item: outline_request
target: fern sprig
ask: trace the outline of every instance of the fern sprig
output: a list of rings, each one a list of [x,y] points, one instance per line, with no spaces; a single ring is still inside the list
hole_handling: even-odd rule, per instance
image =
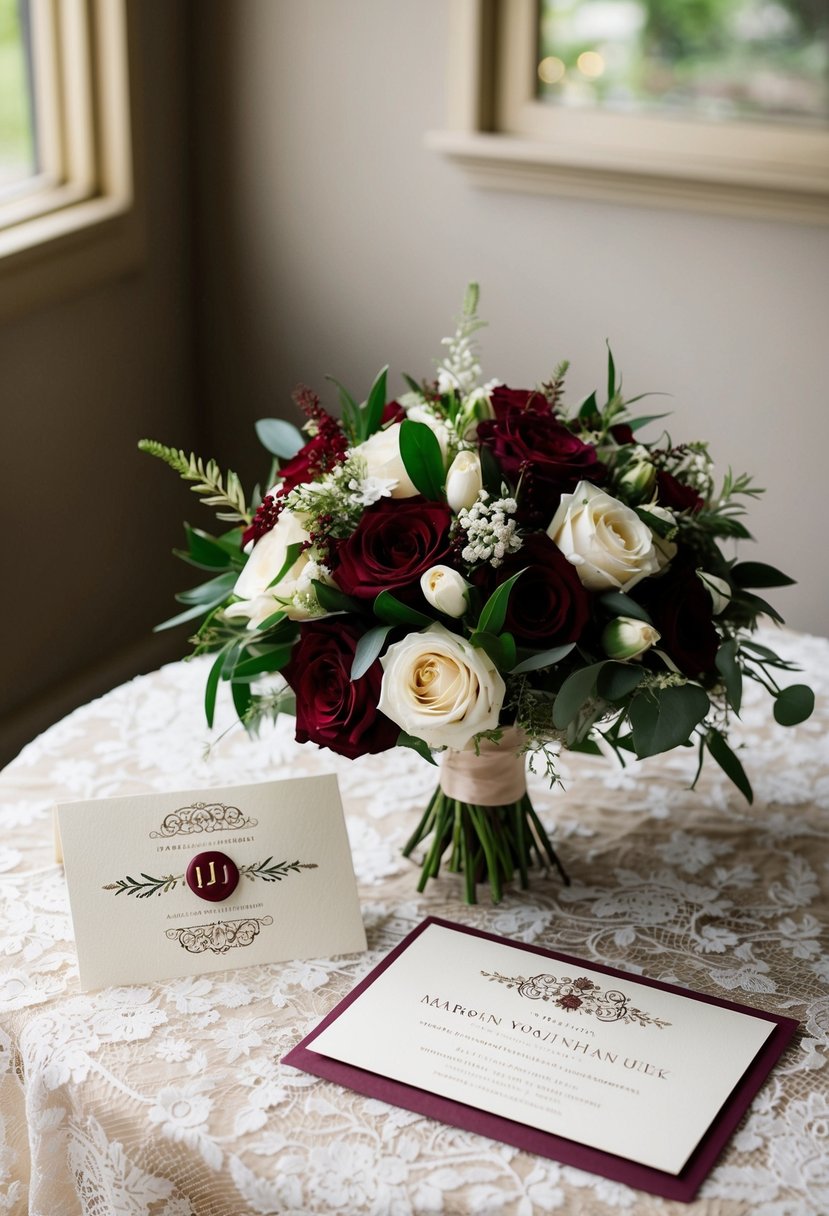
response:
[[[224,508],[216,513],[220,520],[250,524],[252,517],[248,510],[243,488],[237,475],[231,470],[227,471],[226,485],[218,464],[212,459],[205,462],[191,452],[189,456],[182,450],[172,448],[153,440],[143,439],[137,444],[140,450],[162,460],[177,472],[182,479],[197,483],[190,487],[193,492],[204,496],[205,505]]]

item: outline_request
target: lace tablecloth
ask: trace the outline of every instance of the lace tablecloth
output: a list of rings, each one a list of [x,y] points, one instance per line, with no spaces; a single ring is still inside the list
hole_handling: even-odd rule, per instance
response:
[[[456,1214],[608,1213],[803,1216],[829,1213],[829,701],[829,640],[786,634],[766,640],[802,666],[819,697],[816,716],[793,731],[775,726],[765,694],[751,692],[735,736],[754,785],[755,804],[749,808],[712,762],[691,793],[696,755],[690,749],[619,769],[611,761],[564,755],[565,793],[531,777],[533,797],[574,880],[567,890],[554,878],[538,878],[528,893],[509,893],[499,907],[464,905],[455,877],[439,878],[422,897],[415,894],[417,871],[399,852],[434,783],[434,769],[405,749],[351,763],[293,740],[290,719],[252,743],[225,718],[209,739],[200,714],[205,665],[185,662],[135,680],[74,713],[30,745],[0,777],[0,1211],[41,1216],[247,1216],[254,1213]],[[279,1064],[279,1060],[399,939],[428,913],[795,1017],[802,1027],[694,1204],[688,1206],[660,1200],[356,1094]],[[264,780],[321,771],[339,774],[369,943],[368,954],[233,970],[208,976],[80,994],[64,879],[52,860],[50,808],[52,801]]]

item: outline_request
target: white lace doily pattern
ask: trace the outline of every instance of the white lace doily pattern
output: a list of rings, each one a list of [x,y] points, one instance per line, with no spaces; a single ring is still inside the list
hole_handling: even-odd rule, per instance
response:
[[[403,749],[351,763],[294,741],[290,719],[252,743],[224,717],[210,739],[200,716],[205,665],[184,662],[131,682],[69,716],[26,748],[0,779],[0,1211],[33,1216],[231,1216],[323,1214],[532,1216],[537,1213],[811,1216],[829,1213],[829,700],[829,641],[783,633],[765,639],[801,667],[819,695],[815,717],[792,731],[774,725],[766,695],[754,687],[733,735],[756,791],[750,808],[711,762],[691,792],[696,756],[690,749],[619,769],[608,761],[566,754],[561,761],[566,793],[530,778],[534,800],[574,881],[564,889],[555,877],[537,876],[529,892],[509,892],[501,905],[467,907],[454,876],[439,877],[422,897],[415,894],[418,871],[399,852],[435,782],[434,768]],[[401,937],[429,913],[798,1018],[801,1028],[693,1205],[669,1203],[364,1097],[279,1064],[280,1059]],[[53,864],[50,809],[53,801],[265,780],[331,770],[339,775],[369,941],[368,954],[240,969],[201,977],[81,994],[62,870]]]

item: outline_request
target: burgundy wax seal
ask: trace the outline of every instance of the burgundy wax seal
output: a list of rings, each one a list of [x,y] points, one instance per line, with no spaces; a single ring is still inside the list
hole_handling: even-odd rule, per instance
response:
[[[213,902],[223,901],[231,895],[237,886],[240,875],[237,865],[224,853],[217,851],[208,851],[197,854],[190,862],[185,873],[185,880],[188,886],[199,898]]]

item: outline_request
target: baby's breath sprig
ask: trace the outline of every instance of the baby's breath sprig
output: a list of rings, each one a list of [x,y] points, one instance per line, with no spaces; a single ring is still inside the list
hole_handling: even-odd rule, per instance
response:
[[[461,559],[472,566],[487,562],[497,569],[509,554],[517,552],[523,543],[518,531],[518,523],[514,517],[517,510],[517,503],[514,497],[504,496],[492,501],[487,490],[481,490],[477,500],[470,508],[462,508],[458,514],[458,527],[465,533],[466,543],[461,551]]]

